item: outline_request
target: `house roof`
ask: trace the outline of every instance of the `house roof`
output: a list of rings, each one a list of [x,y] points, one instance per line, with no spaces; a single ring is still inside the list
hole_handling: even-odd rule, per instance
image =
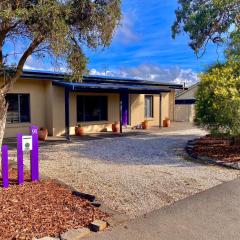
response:
[[[67,74],[59,73],[48,72],[36,71],[23,71],[21,78],[27,79],[38,80],[49,80],[53,82],[53,84],[67,88],[72,91],[82,90],[89,91],[87,90],[103,91],[101,90],[117,91],[121,90],[123,91],[127,90],[133,92],[150,92],[154,93],[161,92],[168,92],[172,89],[182,89],[184,85],[178,84],[168,83],[156,81],[140,80],[136,79],[115,77],[103,76],[84,75],[81,83],[78,83],[66,81]]]
[[[176,98],[180,97],[181,96],[190,91],[199,85],[199,82],[198,82],[194,84],[188,88],[176,94]]]

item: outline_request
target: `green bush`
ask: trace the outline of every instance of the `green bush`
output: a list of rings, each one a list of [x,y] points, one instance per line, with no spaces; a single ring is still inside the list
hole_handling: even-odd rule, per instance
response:
[[[240,62],[229,62],[225,64],[218,64],[210,68],[207,72],[200,75],[200,82],[198,90],[196,96],[196,117],[195,122],[200,126],[205,128],[209,130],[211,134],[216,135],[222,134],[229,136],[236,136],[240,135],[240,73]]]

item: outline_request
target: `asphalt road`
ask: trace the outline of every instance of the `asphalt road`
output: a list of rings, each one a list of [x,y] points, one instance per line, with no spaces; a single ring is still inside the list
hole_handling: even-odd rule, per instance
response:
[[[193,196],[177,202],[169,206],[153,212],[136,219],[123,224],[104,232],[91,235],[87,240],[159,240],[231,240],[240,240],[240,178],[239,178],[230,182],[222,184]]]

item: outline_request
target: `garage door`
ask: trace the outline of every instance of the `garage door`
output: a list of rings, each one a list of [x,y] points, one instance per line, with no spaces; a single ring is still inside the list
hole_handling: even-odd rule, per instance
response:
[[[189,122],[193,122],[194,121],[195,113],[195,104],[176,104],[175,107],[175,117],[174,115],[175,121]]]

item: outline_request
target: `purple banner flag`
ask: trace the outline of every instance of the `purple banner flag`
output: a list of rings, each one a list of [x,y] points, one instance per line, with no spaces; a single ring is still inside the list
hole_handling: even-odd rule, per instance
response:
[[[8,149],[7,145],[3,145],[2,148],[2,184],[3,188],[7,188],[9,186],[9,182],[8,165]]]
[[[34,181],[38,181],[39,179],[39,165],[38,148],[38,127],[36,126],[31,126],[30,129],[30,133],[32,136],[32,149],[30,154],[31,162],[31,180]]]
[[[18,133],[20,134],[17,134],[17,155],[18,171],[18,183],[19,185],[23,184],[24,180],[24,172],[23,157],[22,140],[22,134]]]

